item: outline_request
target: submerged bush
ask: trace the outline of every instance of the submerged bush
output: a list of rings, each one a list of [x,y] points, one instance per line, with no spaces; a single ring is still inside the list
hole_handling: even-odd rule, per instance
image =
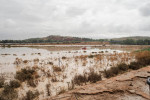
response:
[[[54,66],[53,67],[54,72],[59,72],[63,70],[59,67],[55,66]]]
[[[5,84],[4,86],[4,90],[3,90],[1,94],[0,92],[0,100],[16,100],[16,99],[18,96],[18,94],[16,90],[8,84]]]
[[[36,87],[36,85],[33,79],[29,79],[31,80],[27,80],[27,84],[32,87]]]
[[[7,84],[5,84],[4,87],[3,93],[6,94],[8,94],[14,92],[14,88]]]
[[[40,76],[36,73],[38,72],[36,72],[32,69],[21,69],[21,71],[16,72],[16,74],[15,78],[22,82],[27,81],[27,84],[33,87],[37,87],[36,86],[34,79],[40,78],[38,77]]]
[[[16,80],[12,80],[12,82],[11,80],[9,84],[11,88],[19,88],[21,86],[20,82]]]
[[[29,90],[26,94],[26,97],[22,99],[25,100],[32,100],[39,96],[39,92],[38,91],[34,92],[33,92]]]
[[[93,58],[95,56],[93,55],[89,55],[88,58]]]
[[[5,80],[5,79],[1,77],[0,80],[0,88],[2,88],[4,84]]]
[[[15,78],[22,82],[26,81],[24,80],[29,80],[34,78],[33,75],[33,74],[35,71],[31,69],[21,69],[21,71],[16,72],[16,74]]]

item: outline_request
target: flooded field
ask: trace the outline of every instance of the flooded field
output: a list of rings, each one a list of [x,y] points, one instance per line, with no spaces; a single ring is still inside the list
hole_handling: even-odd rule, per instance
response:
[[[101,74],[103,71],[108,69],[120,63],[124,63],[129,64],[130,62],[135,60],[134,57],[131,52],[130,47],[123,47],[119,46],[118,48],[114,47],[106,47],[88,46],[87,45],[85,49],[83,46],[74,47],[76,46],[71,47],[66,46],[56,47],[47,46],[43,47],[37,46],[39,47],[16,47],[6,48],[0,47],[0,74],[5,78],[6,82],[12,80],[16,77],[16,72],[20,72],[23,69],[30,69],[34,70],[36,74],[35,73],[36,78],[31,82],[34,83],[34,86],[30,84],[26,81],[23,81],[21,86],[18,90],[18,98],[21,98],[20,99],[25,96],[27,91],[31,90],[33,91],[37,91],[40,93],[39,98],[40,99],[48,98],[50,96],[54,96],[74,88],[78,86],[74,86],[73,80],[76,75],[83,75],[88,76],[93,69],[95,73]],[[135,50],[139,49],[138,48],[138,47],[131,47]],[[139,48],[143,48],[144,47],[139,47]]]

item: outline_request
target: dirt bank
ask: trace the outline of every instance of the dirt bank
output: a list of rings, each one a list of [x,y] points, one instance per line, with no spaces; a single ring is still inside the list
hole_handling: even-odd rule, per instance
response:
[[[57,96],[50,98],[46,99],[49,100],[150,100],[149,92],[149,88],[147,84],[146,85],[146,80],[149,75],[150,77],[150,66],[148,67],[147,67],[134,71],[127,72],[123,74],[116,77],[115,77],[98,82],[97,83],[84,86],[83,86],[78,89],[73,90]]]

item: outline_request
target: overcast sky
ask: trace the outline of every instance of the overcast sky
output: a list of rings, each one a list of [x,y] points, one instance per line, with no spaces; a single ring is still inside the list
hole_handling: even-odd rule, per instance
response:
[[[78,37],[99,38],[110,38],[114,37],[135,36],[150,36],[150,0],[0,0],[0,40],[7,39],[23,39],[37,37],[45,37],[51,35],[74,36]]]

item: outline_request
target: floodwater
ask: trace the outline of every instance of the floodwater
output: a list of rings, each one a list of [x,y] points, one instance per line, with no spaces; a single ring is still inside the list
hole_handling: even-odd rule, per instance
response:
[[[42,48],[22,47],[18,47],[4,48],[0,47],[0,73],[5,75],[5,78],[8,80],[13,78],[16,72],[23,68],[34,67],[38,67],[38,73],[40,77],[38,80],[39,82],[36,88],[32,90],[37,89],[38,91],[44,93],[39,95],[42,100],[43,98],[47,98],[46,91],[46,84],[51,84],[50,90],[52,91],[52,96],[59,94],[57,93],[63,89],[68,90],[68,83],[71,83],[71,81],[74,77],[74,76],[78,74],[82,74],[85,72],[89,72],[91,68],[96,69],[94,70],[98,72],[104,70],[104,67],[109,67],[114,65],[125,60],[121,58],[130,58],[129,54],[125,51],[110,49],[102,49],[88,46],[86,50],[82,50],[82,47],[76,47],[78,48],[73,47],[73,49],[62,49],[66,47],[64,47],[58,48],[61,50],[54,49],[50,49],[54,47],[48,47],[45,49],[41,47]],[[21,88],[19,91],[20,96],[19,94],[20,99],[22,96],[20,95],[25,95],[26,91],[30,89],[30,88],[25,85],[23,91]],[[62,70],[61,72],[57,72],[52,69],[56,66],[61,68]],[[100,58],[90,58],[89,55],[99,55]],[[46,73],[51,73],[51,78],[47,77]],[[58,81],[54,82],[51,80],[55,78]],[[125,61],[128,63],[128,60]],[[119,54],[122,53],[122,55]],[[110,57],[112,56],[113,58]]]
[[[86,52],[86,53],[82,51],[85,51],[80,49],[78,50],[73,50],[69,51],[71,50],[65,51],[50,51],[43,49],[24,47],[13,47],[9,48],[5,47],[7,48],[0,47],[0,73],[7,72],[11,72],[15,73],[16,71],[16,66],[14,64],[16,58],[18,58],[24,60],[28,60],[33,61],[34,59],[45,60],[51,58],[60,58],[64,56],[68,57],[72,57],[77,56],[90,54],[91,52],[108,51],[109,53],[113,53],[114,52],[114,50],[110,49],[99,49],[93,48],[95,49],[90,49],[90,46]],[[115,51],[120,52],[122,52],[124,51],[116,50]],[[75,54],[74,52],[79,52]]]

